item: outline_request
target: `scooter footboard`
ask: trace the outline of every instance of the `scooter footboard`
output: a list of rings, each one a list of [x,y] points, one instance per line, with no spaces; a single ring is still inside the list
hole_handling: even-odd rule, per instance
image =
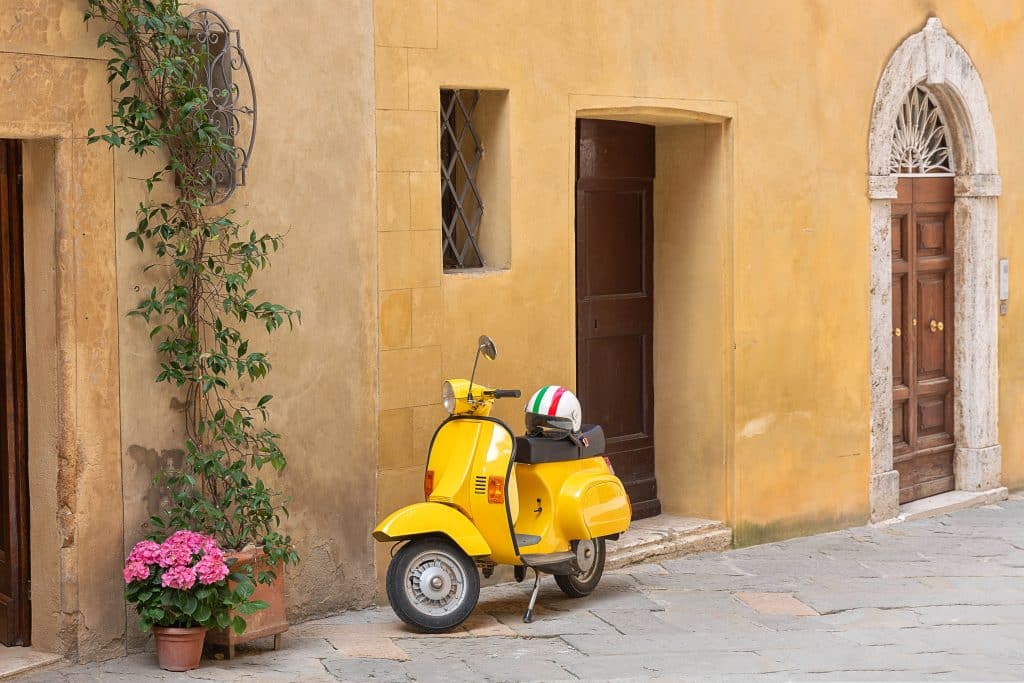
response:
[[[439,503],[425,502],[406,506],[391,514],[374,529],[373,536],[379,542],[397,541],[430,534],[444,535],[450,539],[471,557],[483,557],[491,554],[491,549],[484,538],[468,518],[455,508]]]
[[[575,539],[596,538],[618,534],[628,530],[631,517],[631,509],[628,496],[621,481],[613,474],[597,475],[590,472],[581,472],[569,477],[563,486],[559,502],[559,510],[566,512],[575,508],[579,514],[561,514],[563,530],[567,538]]]

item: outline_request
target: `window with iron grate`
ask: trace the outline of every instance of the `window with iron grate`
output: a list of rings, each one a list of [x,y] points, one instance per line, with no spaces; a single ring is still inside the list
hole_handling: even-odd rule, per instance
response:
[[[443,264],[446,271],[463,271],[472,269],[509,267],[508,196],[509,192],[506,91],[459,89],[441,89],[440,94],[440,132],[442,247]]]

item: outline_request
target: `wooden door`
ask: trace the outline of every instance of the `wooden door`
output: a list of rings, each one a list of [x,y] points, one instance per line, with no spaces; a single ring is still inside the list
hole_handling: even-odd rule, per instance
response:
[[[0,416],[2,431],[0,442],[0,642],[6,645],[26,645],[30,643],[27,455],[27,415],[24,319],[23,263],[20,176],[21,166],[20,141],[0,140],[0,331]]]
[[[602,425],[607,438],[607,452],[631,499],[634,520],[660,514],[654,465],[653,408],[653,180],[655,173],[654,127],[644,125],[610,121],[579,120],[577,130],[576,257],[577,324],[577,387],[585,421]]]
[[[898,180],[898,197],[892,204],[893,330],[893,414],[894,468],[900,473],[900,504],[954,489],[953,368],[953,247],[953,179],[949,177],[903,177]]]

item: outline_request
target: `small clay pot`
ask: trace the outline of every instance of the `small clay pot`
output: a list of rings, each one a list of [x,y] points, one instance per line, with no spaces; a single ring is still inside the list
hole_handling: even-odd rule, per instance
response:
[[[155,636],[158,661],[160,667],[164,670],[178,672],[186,671],[198,668],[201,659],[206,632],[206,628],[202,627],[179,628],[169,627],[152,627]]]

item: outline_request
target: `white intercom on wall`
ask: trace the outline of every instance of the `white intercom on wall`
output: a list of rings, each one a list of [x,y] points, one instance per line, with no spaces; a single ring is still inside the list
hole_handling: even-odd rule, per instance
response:
[[[1000,310],[1000,315],[1006,315],[1008,311],[1009,287],[1009,260],[1004,258],[999,261],[999,288]]]

